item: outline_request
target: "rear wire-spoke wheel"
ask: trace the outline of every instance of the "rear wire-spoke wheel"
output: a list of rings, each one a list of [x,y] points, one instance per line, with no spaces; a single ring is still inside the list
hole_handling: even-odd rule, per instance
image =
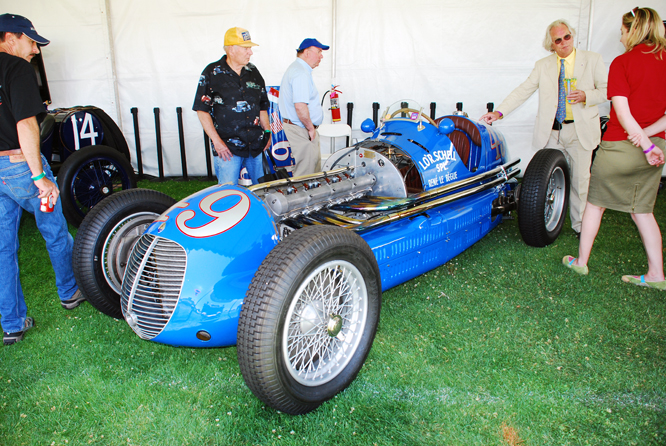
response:
[[[311,226],[293,232],[276,246],[263,261],[251,283],[244,301],[239,321],[238,336],[238,356],[240,368],[247,385],[257,397],[273,408],[291,414],[302,414],[311,411],[346,388],[355,378],[369,353],[378,323],[381,304],[381,286],[378,266],[371,249],[361,237],[346,229],[329,226]]]
[[[550,175],[546,192],[546,200],[544,210],[544,220],[547,231],[551,232],[556,229],[558,225],[564,216],[566,211],[564,204],[566,200],[565,192],[566,188],[566,177],[564,172],[561,167],[556,167]]]
[[[542,149],[537,152],[529,163],[522,180],[518,202],[518,218],[520,232],[526,244],[536,247],[543,247],[551,244],[557,239],[564,225],[568,203],[569,190],[570,186],[568,165],[562,152],[555,149]]]
[[[63,212],[68,222],[78,228],[87,213],[98,203],[105,198],[116,192],[136,187],[136,179],[131,165],[122,153],[110,147],[104,146],[91,146],[82,149],[70,155],[60,168],[58,175],[58,183],[61,193]]]

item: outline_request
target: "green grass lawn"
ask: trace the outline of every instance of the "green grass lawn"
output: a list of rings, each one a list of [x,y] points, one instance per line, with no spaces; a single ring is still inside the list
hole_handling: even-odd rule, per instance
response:
[[[126,323],[100,314],[87,303],[69,313],[60,307],[46,250],[31,216],[24,217],[20,232],[21,277],[29,311],[37,323],[20,344],[0,348],[0,445],[301,445],[666,445],[666,293],[623,284],[620,275],[646,272],[646,260],[638,233],[628,215],[607,211],[589,266],[591,274],[585,278],[565,269],[560,262],[565,254],[577,254],[577,240],[568,227],[554,245],[541,249],[527,247],[520,238],[516,220],[509,220],[448,264],[384,293],[380,326],[369,359],[350,388],[308,415],[293,417],[266,407],[245,387],[236,358],[236,348],[210,349],[177,348],[138,339]],[[180,198],[212,182],[141,183]],[[666,207],[661,193],[655,213],[664,230]]]

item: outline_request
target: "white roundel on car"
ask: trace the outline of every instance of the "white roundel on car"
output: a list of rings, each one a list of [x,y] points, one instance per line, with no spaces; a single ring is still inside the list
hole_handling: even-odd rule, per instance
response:
[[[250,201],[248,197],[245,193],[235,190],[223,190],[212,193],[200,201],[200,210],[214,219],[213,220],[199,227],[191,227],[186,224],[195,216],[195,212],[191,210],[186,210],[180,213],[176,218],[176,223],[179,230],[189,237],[199,238],[215,236],[224,232],[235,226],[243,220],[249,211],[250,205]],[[235,196],[240,199],[237,203],[226,209],[218,211],[212,209],[213,205],[220,200]]]

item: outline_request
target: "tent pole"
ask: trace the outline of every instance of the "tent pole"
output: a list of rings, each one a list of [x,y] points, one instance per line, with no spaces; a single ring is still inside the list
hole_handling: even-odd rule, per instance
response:
[[[590,52],[591,46],[591,41],[593,28],[594,10],[594,0],[590,0],[589,20],[588,25],[588,32],[586,49]]]
[[[121,131],[123,130],[122,124],[121,113],[117,80],[115,50],[114,42],[111,24],[110,11],[110,0],[104,0],[103,10],[104,20],[107,30],[108,47],[110,60],[110,65],[116,111],[117,119],[115,120]]]
[[[331,53],[331,82],[335,84],[336,76],[336,68],[337,63],[336,58],[336,39],[337,17],[337,0],[332,0],[332,20]]]

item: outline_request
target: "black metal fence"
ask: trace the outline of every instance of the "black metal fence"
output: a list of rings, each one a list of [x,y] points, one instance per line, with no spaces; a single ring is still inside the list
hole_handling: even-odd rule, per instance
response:
[[[164,155],[161,138],[160,107],[153,108],[155,127],[156,146],[158,169],[158,177],[144,174],[138,116],[138,108],[134,107],[130,110],[133,117],[138,178],[141,179],[147,178],[162,181],[166,179],[164,171]],[[170,176],[169,179],[180,178],[185,181],[189,181],[192,178],[188,175],[187,158],[183,125],[182,107],[177,107],[176,109],[180,147],[180,152],[182,176]],[[207,170],[207,176],[202,178],[210,180],[214,180],[211,155],[210,140],[204,131],[204,147]],[[372,105],[372,118],[376,127],[378,124],[380,103],[374,102]],[[354,104],[348,101],[347,106],[347,123],[351,128],[352,124]],[[436,114],[436,102],[430,102],[430,117],[435,120]],[[462,103],[457,103],[457,109],[462,112]],[[488,110],[492,111],[493,104],[488,102]],[[346,142],[348,147],[350,144],[350,138],[348,137]],[[197,180],[203,177],[196,177]]]

